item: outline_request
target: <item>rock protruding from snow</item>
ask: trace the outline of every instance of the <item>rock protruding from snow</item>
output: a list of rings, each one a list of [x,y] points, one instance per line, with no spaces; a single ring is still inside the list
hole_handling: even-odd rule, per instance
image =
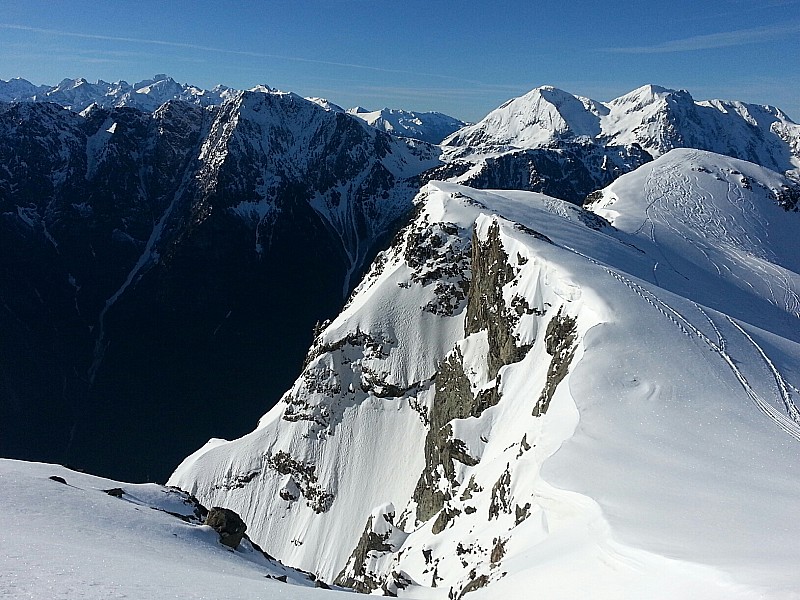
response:
[[[235,550],[220,545],[218,534],[196,517],[199,503],[187,493],[160,485],[123,483],[69,470],[57,465],[0,459],[0,480],[4,521],[2,527],[3,551],[0,556],[3,595],[14,598],[82,597],[91,600],[102,600],[110,597],[157,598],[168,596],[199,598],[208,597],[244,600],[251,598],[279,596],[288,600],[324,600],[330,594],[313,589],[321,585],[308,574],[287,567],[265,554],[245,536]],[[109,494],[106,490],[124,490],[121,495]],[[65,481],[67,485],[53,484],[52,478]]]
[[[578,141],[570,140],[561,140],[546,147],[523,150],[511,148],[499,149],[492,147],[461,148],[445,147],[443,155],[444,165],[425,173],[425,180],[445,180],[480,189],[515,189],[539,192],[580,205],[589,194],[609,184],[621,175],[631,171],[651,160],[652,156],[638,145],[619,146],[602,144],[585,138]]]
[[[171,479],[210,501],[240,509],[271,552],[327,579],[335,577],[365,591],[396,593],[404,586],[425,586],[415,595],[486,598],[518,597],[533,587],[552,598],[579,598],[589,580],[597,598],[790,598],[798,583],[792,551],[800,534],[792,499],[800,494],[797,447],[800,436],[800,342],[797,338],[797,258],[791,251],[798,214],[780,207],[775,193],[789,180],[756,165],[705,152],[676,150],[597,195],[596,213],[535,193],[472,189],[450,183],[430,183],[420,192],[415,217],[387,251],[381,253],[339,317],[319,330],[303,373],[278,407],[263,417],[257,430],[238,440],[206,446],[184,461]],[[281,497],[286,479],[263,467],[277,451],[288,452],[296,462],[313,463],[318,484],[336,497],[327,512],[318,514],[304,503]],[[397,509],[391,525],[405,534],[401,545],[390,551],[380,513],[389,501]],[[458,280],[469,281],[466,298],[448,292]],[[488,329],[492,317],[507,330],[504,337]],[[242,486],[225,486],[233,474],[242,474]]]
[[[204,523],[215,530],[220,535],[220,543],[234,549],[238,547],[245,534],[247,528],[246,524],[236,512],[228,508],[214,507],[209,510]]]
[[[397,551],[402,545],[407,535],[395,526],[396,511],[393,504],[388,503],[375,508],[368,518],[363,532],[347,563],[337,577],[334,583],[341,586],[352,589],[360,593],[370,594],[381,586],[385,577],[383,572],[387,563],[391,558],[391,553]]]

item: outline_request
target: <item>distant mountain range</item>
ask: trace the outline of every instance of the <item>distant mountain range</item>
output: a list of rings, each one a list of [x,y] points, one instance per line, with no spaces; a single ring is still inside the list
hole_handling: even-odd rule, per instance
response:
[[[370,111],[361,107],[356,107],[346,111],[360,118],[372,126],[392,134],[415,138],[437,145],[454,132],[464,127],[467,123],[437,112],[415,112],[403,110],[386,108],[376,111]]]
[[[618,177],[675,148],[696,148],[743,159],[800,179],[800,127],[778,108],[723,100],[695,101],[688,92],[647,85],[606,103],[573,95],[549,86],[537,88],[525,95],[508,101],[474,125],[466,126],[443,141],[445,166],[434,175],[474,187],[520,189],[542,192],[579,203],[593,190],[606,186]]]
[[[476,124],[464,127],[443,142],[445,146],[462,147],[494,147],[498,149],[525,149],[549,147],[565,141],[587,141],[605,146],[626,146],[637,144],[655,158],[674,148],[690,147],[741,158],[780,172],[800,168],[800,149],[797,145],[800,127],[778,108],[731,101],[714,100],[698,102],[687,92],[646,85],[620,97],[605,103],[573,95],[549,86],[537,88],[525,95],[508,101]]]
[[[203,106],[217,105],[238,91],[221,85],[209,90],[204,90],[194,86],[178,83],[173,79],[164,74],[158,74],[151,79],[138,82],[132,85],[124,81],[109,83],[101,80],[92,83],[83,78],[65,79],[55,86],[37,86],[24,79],[0,80],[0,102],[52,102],[79,113],[93,105],[105,108],[126,106],[148,111],[152,111],[169,100],[181,100]]]
[[[131,107],[150,112],[155,110],[167,101],[179,100],[205,107],[219,105],[236,94],[239,90],[220,85],[208,90],[186,84],[181,84],[165,74],[157,74],[153,78],[138,82],[132,85],[124,81],[109,83],[101,80],[92,83],[83,78],[65,79],[55,86],[37,86],[24,79],[0,80],[0,102],[52,102],[76,112],[81,112],[94,105],[101,108]],[[383,131],[436,144],[466,124],[441,113],[429,112],[417,112],[385,108],[379,111],[371,111],[357,107],[346,111]],[[337,112],[345,112],[343,108],[323,98],[307,98],[325,109]],[[256,86],[250,91],[272,91],[268,86]]]

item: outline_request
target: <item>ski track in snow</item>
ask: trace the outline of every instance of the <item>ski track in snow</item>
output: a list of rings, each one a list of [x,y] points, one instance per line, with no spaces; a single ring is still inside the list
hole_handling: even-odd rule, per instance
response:
[[[719,341],[715,342],[692,323],[689,319],[658,296],[615,271],[606,268],[607,272],[629,288],[657,310],[670,321],[685,335],[689,336],[693,335],[717,353],[728,366],[758,409],[775,423],[779,427],[795,439],[800,441],[800,414],[792,400],[785,381],[764,351],[743,328],[727,315],[726,318],[748,341],[756,350],[772,373],[777,385],[779,395],[788,413],[789,418],[776,409],[756,391],[726,349],[727,343],[719,328],[705,311],[698,304],[693,303],[711,325]]]
[[[782,413],[762,397],[753,387],[727,350],[727,341],[719,328],[704,309],[698,303],[692,303],[710,324],[717,338],[716,342],[691,322],[688,318],[657,295],[615,270],[572,248],[564,246],[563,247],[600,267],[609,275],[624,285],[646,302],[674,325],[680,332],[688,337],[694,336],[704,343],[726,363],[749,397],[760,411],[794,439],[800,441],[800,410],[791,398],[790,387],[796,391],[795,387],[788,384],[761,346],[737,323],[731,317],[724,315],[728,322],[740,332],[759,355],[775,379],[777,390],[777,396],[781,401],[788,415]]]
[[[777,264],[777,257],[765,251],[768,224],[751,199],[746,198],[739,187],[728,181],[725,199],[740,215],[747,227],[743,227],[739,219],[731,220],[718,207],[711,192],[703,188],[698,177],[694,176],[694,185],[680,165],[672,164],[651,169],[646,178],[644,188],[646,218],[632,235],[639,235],[649,226],[648,236],[672,270],[680,274],[669,261],[659,244],[656,233],[659,225],[702,254],[720,276],[723,268],[735,278],[740,279],[729,267],[714,260],[708,253],[714,246],[701,243],[685,232],[691,230],[704,238],[715,240],[728,256],[732,264],[747,263],[759,277],[768,291],[771,303],[800,318],[800,298],[784,269]],[[699,159],[698,153],[687,153],[687,161]],[[657,283],[656,270],[659,262],[653,266],[653,278]],[[772,285],[775,280],[779,281],[779,291]],[[692,190],[700,190],[700,196],[692,194]],[[744,282],[752,288],[751,282]]]
[[[769,358],[763,348],[732,318],[726,316],[727,320],[745,337],[761,357],[775,379],[779,394],[789,416],[795,425],[800,425],[800,412],[792,400],[788,385],[773,362]]]
[[[642,224],[633,234],[634,236],[641,233],[645,226],[649,226],[648,236],[654,247],[658,249],[662,258],[671,270],[683,278],[689,279],[675,268],[667,256],[661,249],[656,237],[656,222],[651,213],[657,202],[664,201],[664,188],[651,185],[655,175],[656,169],[652,169],[647,175],[645,183],[645,198],[646,204],[645,213],[646,217]],[[652,269],[654,280],[658,283],[657,274],[657,268],[660,261],[656,261]],[[671,171],[675,169],[664,169]]]
[[[716,203],[712,193],[703,188],[698,177],[692,184],[685,170],[672,163],[664,167],[653,168],[645,179],[645,219],[633,235],[641,235],[649,226],[648,236],[668,264],[665,251],[660,248],[656,233],[659,225],[700,252],[721,276],[723,268],[731,275],[753,288],[752,284],[735,274],[728,265],[713,260],[709,254],[712,246],[707,246],[684,232],[692,230],[704,238],[715,240],[733,264],[747,264],[763,283],[771,303],[800,318],[800,299],[786,270],[778,264],[778,258],[765,250],[768,224],[751,199],[746,198],[740,187],[728,181],[725,199],[736,211],[737,219],[730,220]],[[692,333],[704,342],[726,362],[749,396],[760,410],[791,436],[800,441],[800,411],[792,399],[791,389],[798,390],[787,383],[767,354],[743,328],[730,317],[725,317],[743,336],[760,357],[775,379],[778,397],[787,413],[782,413],[758,394],[726,350],[726,341],[720,330],[708,314],[695,304],[714,330],[717,341],[712,340],[690,322],[687,318],[654,294],[611,269],[605,268],[608,272],[644,299],[671,321],[685,334]],[[658,286],[657,260],[653,267],[654,280]],[[689,161],[699,157],[695,152],[687,155]],[[700,191],[700,196],[691,193],[693,189]]]

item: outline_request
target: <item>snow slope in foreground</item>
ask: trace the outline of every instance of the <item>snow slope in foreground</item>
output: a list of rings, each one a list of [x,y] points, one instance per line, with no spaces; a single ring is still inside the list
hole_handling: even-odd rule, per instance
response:
[[[254,538],[285,561],[364,589],[385,588],[409,597],[523,597],[533,590],[548,598],[796,598],[800,581],[796,570],[800,499],[800,342],[794,301],[800,282],[791,250],[800,216],[777,205],[787,180],[763,168],[709,153],[673,151],[607,189],[596,208],[617,224],[564,202],[535,193],[475,190],[454,184],[431,183],[418,195],[419,213],[394,245],[379,257],[342,314],[317,337],[302,377],[252,434],[232,442],[214,441],[185,460],[170,480],[210,503],[227,503],[255,523]]]
[[[0,461],[0,505],[3,515],[0,531],[0,597],[40,599],[99,599],[120,598],[243,599],[276,597],[299,600],[342,597],[337,593],[317,589],[302,574],[267,559],[244,540],[235,552],[220,544],[218,534],[209,527],[185,522],[166,511],[190,516],[194,507],[184,502],[185,494],[154,484],[126,484],[79,473],[54,465],[4,460]],[[125,493],[120,499],[102,491],[120,487]],[[67,484],[52,480],[53,476],[62,478]],[[286,576],[287,584],[273,579]]]

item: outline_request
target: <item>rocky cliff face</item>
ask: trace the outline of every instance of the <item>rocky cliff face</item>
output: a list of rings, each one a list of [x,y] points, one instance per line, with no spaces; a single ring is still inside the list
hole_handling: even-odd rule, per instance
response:
[[[357,276],[410,209],[418,172],[438,163],[432,148],[420,142],[398,141],[349,116],[330,112],[291,94],[243,92],[216,108],[171,101],[149,114],[133,108],[92,108],[82,116],[49,103],[4,104],[0,113],[0,152],[5,168],[0,176],[1,280],[3,335],[3,454],[65,462],[130,479],[160,478],[195,444],[212,434],[240,434],[291,382],[305,352],[314,322],[335,314]],[[222,425],[212,405],[235,397],[238,425]],[[36,441],[24,433],[40,428],[49,433]],[[142,454],[129,459],[133,446]]]
[[[541,268],[507,234],[548,246],[552,242],[534,230],[491,218],[476,218],[485,207],[460,192],[467,189],[453,185],[445,192],[432,185],[420,194],[418,212],[389,249],[380,254],[342,314],[319,334],[308,355],[305,371],[278,406],[261,420],[260,428],[242,440],[207,446],[185,461],[170,481],[214,502],[224,502],[243,512],[260,530],[253,535],[272,542],[269,550],[324,577],[365,592],[381,588],[392,593],[425,575],[409,576],[397,560],[409,531],[422,528],[434,536],[444,535],[459,521],[477,519],[475,503],[486,501],[493,519],[508,513],[523,521],[526,504],[513,505],[507,479],[476,480],[489,436],[490,412],[502,401],[506,368],[519,362],[549,364],[548,346],[540,336],[561,305],[544,284],[522,286],[523,273]],[[412,554],[425,561],[434,584],[445,576],[436,573],[441,556],[417,549]],[[328,503],[319,507],[305,491],[311,473],[315,488],[323,491]],[[274,457],[279,455],[298,469],[276,469]],[[530,449],[535,439],[521,435],[516,445]],[[548,384],[545,365],[536,385],[543,391]],[[371,509],[387,502],[401,509],[388,511]],[[499,563],[503,543],[490,547]],[[576,339],[573,334],[566,343],[573,352]],[[529,417],[537,404],[534,397],[527,408]],[[459,580],[462,588],[480,576]],[[564,377],[550,383],[553,392]],[[265,516],[283,514],[280,522]]]
[[[446,148],[443,157],[447,163],[425,174],[427,180],[446,180],[481,189],[514,189],[539,192],[581,205],[588,194],[607,185],[622,175],[652,160],[652,156],[637,145],[623,146],[607,146],[583,142],[558,141],[553,147],[499,152],[485,152],[481,150],[451,150]]]

